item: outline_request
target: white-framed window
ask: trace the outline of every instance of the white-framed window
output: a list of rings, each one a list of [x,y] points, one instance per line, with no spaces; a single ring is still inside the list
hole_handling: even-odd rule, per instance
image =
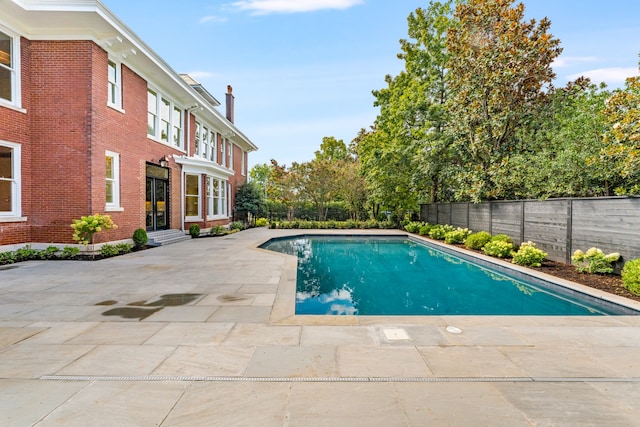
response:
[[[198,122],[196,120],[195,135],[195,154],[196,156],[200,156],[201,145],[201,131],[202,125]]]
[[[121,72],[121,64],[111,60],[108,60],[108,105],[117,109],[122,109],[122,95]]]
[[[196,146],[195,155],[211,161],[216,161],[217,157],[217,147],[216,143],[217,135],[216,131],[196,121],[195,138],[195,142]]]
[[[170,143],[179,148],[183,148],[183,134],[182,130],[183,124],[183,119],[182,109],[174,104],[171,100],[163,96],[152,89],[148,89],[148,136],[155,139],[168,144]]]
[[[226,151],[227,139],[225,138],[223,138],[221,143],[220,158],[219,164],[222,166],[225,166],[226,158]]]
[[[0,218],[7,217],[21,217],[21,145],[4,141],[0,141]]]
[[[210,176],[207,176],[207,219],[226,218],[228,210],[227,205],[227,183],[225,180]]]
[[[106,190],[106,210],[121,210],[120,201],[120,154],[109,151],[105,151],[105,168]]]
[[[233,143],[229,141],[228,152],[228,162],[227,167],[233,170],[234,168],[233,159],[234,161],[234,145]]]
[[[172,107],[170,101],[162,97],[160,100],[159,108],[160,114],[160,140],[164,142],[168,142],[169,140],[171,129],[171,115]]]
[[[8,103],[17,107],[21,107],[20,84],[20,46],[19,41],[20,37],[12,34],[0,28],[0,103]]]
[[[210,158],[208,159],[216,163],[217,159],[217,133],[215,130],[211,130],[209,136]]]
[[[192,174],[185,174],[185,216],[195,219],[201,219],[200,202],[200,175]]]
[[[182,148],[183,132],[182,133],[183,121],[183,115],[182,110],[178,107],[174,105],[173,109],[172,122],[172,138],[174,146],[179,147],[177,148]]]
[[[151,90],[148,90],[148,136],[156,136],[158,132],[158,94]]]
[[[243,151],[241,153],[241,174],[242,176],[246,176],[247,172],[247,153]]]

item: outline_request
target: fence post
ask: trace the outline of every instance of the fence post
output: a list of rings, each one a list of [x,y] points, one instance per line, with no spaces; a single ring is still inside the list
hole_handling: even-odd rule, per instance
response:
[[[572,220],[573,214],[573,199],[569,199],[567,205],[567,221],[566,240],[565,249],[566,253],[565,258],[567,264],[571,264],[572,258],[571,260],[572,252],[572,226],[573,218]]]
[[[525,241],[525,201],[521,201],[521,212],[520,237],[520,243],[524,243]]]
[[[489,201],[489,232],[492,236],[493,234],[493,217],[492,213],[493,209],[493,202]]]

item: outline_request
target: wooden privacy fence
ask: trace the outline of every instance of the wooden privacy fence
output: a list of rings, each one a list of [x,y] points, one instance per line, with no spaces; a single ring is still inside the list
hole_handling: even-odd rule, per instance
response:
[[[478,203],[438,203],[421,205],[421,220],[434,224],[448,224],[458,227],[469,228],[475,232],[486,231],[492,234],[508,234],[517,244],[530,241],[549,254],[549,259],[570,264],[573,252],[578,249],[585,251],[592,247],[598,247],[606,253],[617,252],[621,254],[623,262],[640,257],[640,197],[603,197],[601,198],[568,198],[541,200],[497,201]]]

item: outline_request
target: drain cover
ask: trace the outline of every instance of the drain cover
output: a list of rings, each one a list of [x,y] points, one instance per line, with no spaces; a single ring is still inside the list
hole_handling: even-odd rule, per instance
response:
[[[383,332],[387,340],[409,340],[410,338],[406,331],[404,329],[398,328],[394,328],[392,329],[383,329]]]

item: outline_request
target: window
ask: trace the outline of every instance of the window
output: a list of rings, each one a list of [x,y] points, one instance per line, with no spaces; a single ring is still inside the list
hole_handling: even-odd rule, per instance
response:
[[[226,160],[226,152],[225,150],[227,142],[226,138],[223,138],[221,145],[220,159],[219,164],[223,166]]]
[[[105,170],[106,186],[106,210],[120,209],[120,195],[119,166],[119,154],[107,151],[105,155],[106,166]]]
[[[208,176],[207,179],[207,218],[211,219],[215,217],[226,217],[228,211],[227,206],[226,188],[227,184],[224,180]]]
[[[182,147],[182,129],[183,123],[182,114],[182,110],[174,105],[172,121],[173,129],[172,136],[173,142],[176,147]]]
[[[0,31],[0,101],[6,101],[19,107],[20,101],[19,80],[19,54],[19,37],[12,36],[4,32]]]
[[[170,143],[179,148],[183,148],[182,116],[182,109],[175,105],[173,102],[148,88],[148,135],[153,138],[166,143]]]
[[[166,100],[165,98],[161,98],[160,107],[160,140],[164,142],[168,142],[171,128],[171,105],[170,101]]]
[[[233,170],[234,169],[233,160],[233,150],[234,146],[232,142],[227,143],[229,144],[227,152],[228,152],[228,158],[227,167]]]
[[[198,122],[196,122],[195,137],[195,154],[196,156],[200,156],[201,138],[201,124]]]
[[[108,63],[108,105],[118,109],[122,108],[121,97],[121,68],[120,64],[110,60]]]
[[[200,176],[187,174],[185,181],[185,215],[188,217],[193,217],[200,218],[200,204],[199,206],[200,198]]]
[[[216,142],[217,138],[217,134],[213,129],[210,133],[209,137],[210,153],[210,160],[214,162],[217,160],[217,144]]]
[[[208,128],[202,125],[201,129],[202,133],[201,134],[202,149],[201,150],[201,156],[206,159],[208,158],[209,132]]]
[[[158,124],[157,125],[158,115],[158,97],[156,93],[150,90],[148,92],[148,135],[152,136],[156,136]]]
[[[241,154],[241,174],[242,176],[246,176],[247,172],[247,153],[243,151]]]
[[[20,178],[21,174],[20,169],[21,145],[0,141],[0,217],[21,217],[21,191]]]

